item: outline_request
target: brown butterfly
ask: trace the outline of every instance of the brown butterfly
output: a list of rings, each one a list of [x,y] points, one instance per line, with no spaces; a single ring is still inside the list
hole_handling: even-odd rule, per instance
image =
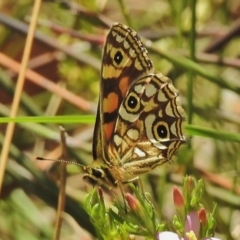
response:
[[[119,23],[115,23],[110,30],[108,34],[103,52],[98,110],[93,139],[93,161],[92,165],[86,168],[88,172],[83,178],[92,183],[106,184],[109,186],[117,186],[123,183],[127,183],[136,180],[140,174],[148,172],[158,166],[170,160],[172,156],[175,152],[186,139],[182,132],[184,116],[184,111],[181,105],[178,92],[169,78],[165,77],[162,73],[156,72],[145,48],[136,32],[130,28]]]

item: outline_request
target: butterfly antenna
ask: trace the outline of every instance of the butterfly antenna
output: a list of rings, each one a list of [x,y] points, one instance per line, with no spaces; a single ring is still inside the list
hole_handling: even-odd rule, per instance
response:
[[[86,172],[87,167],[83,165],[76,162],[63,160],[64,159],[55,159],[47,158],[39,157],[34,158],[37,160],[44,161],[46,160],[47,161],[59,162],[63,163],[76,165],[82,167],[84,171],[85,170]]]

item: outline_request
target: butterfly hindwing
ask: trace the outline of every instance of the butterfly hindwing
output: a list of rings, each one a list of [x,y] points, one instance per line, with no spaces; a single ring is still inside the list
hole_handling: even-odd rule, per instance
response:
[[[118,157],[117,158],[125,160],[126,156],[127,156],[129,162],[138,161],[145,159],[151,158],[155,156],[154,161],[159,164],[170,159],[173,154],[180,144],[186,140],[182,133],[181,126],[184,116],[184,112],[181,106],[177,90],[172,86],[171,80],[159,73],[154,73],[139,79],[131,86],[128,93],[120,106],[118,119],[117,119],[112,140],[112,144],[117,150]]]

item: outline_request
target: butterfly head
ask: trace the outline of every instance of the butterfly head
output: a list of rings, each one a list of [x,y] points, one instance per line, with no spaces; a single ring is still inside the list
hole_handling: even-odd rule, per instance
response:
[[[98,185],[113,186],[117,186],[117,182],[116,181],[112,176],[109,170],[110,169],[105,166],[100,164],[96,164],[99,161],[94,161],[95,165],[94,163],[92,166],[86,167],[86,169],[87,173],[83,176],[83,179],[92,185]]]

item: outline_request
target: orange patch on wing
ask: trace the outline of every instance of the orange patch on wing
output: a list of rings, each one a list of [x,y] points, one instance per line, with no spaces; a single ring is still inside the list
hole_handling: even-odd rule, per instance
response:
[[[104,126],[105,140],[108,141],[109,141],[112,135],[114,128],[114,122],[110,122],[106,124],[104,124]]]
[[[103,112],[106,113],[111,113],[117,110],[118,108],[119,102],[119,98],[117,94],[113,92],[108,94],[107,98],[104,98],[103,101]]]
[[[122,97],[125,97],[127,91],[129,87],[129,79],[130,81],[129,77],[126,76],[126,77],[121,78],[120,82],[119,83],[119,88],[122,94]]]

